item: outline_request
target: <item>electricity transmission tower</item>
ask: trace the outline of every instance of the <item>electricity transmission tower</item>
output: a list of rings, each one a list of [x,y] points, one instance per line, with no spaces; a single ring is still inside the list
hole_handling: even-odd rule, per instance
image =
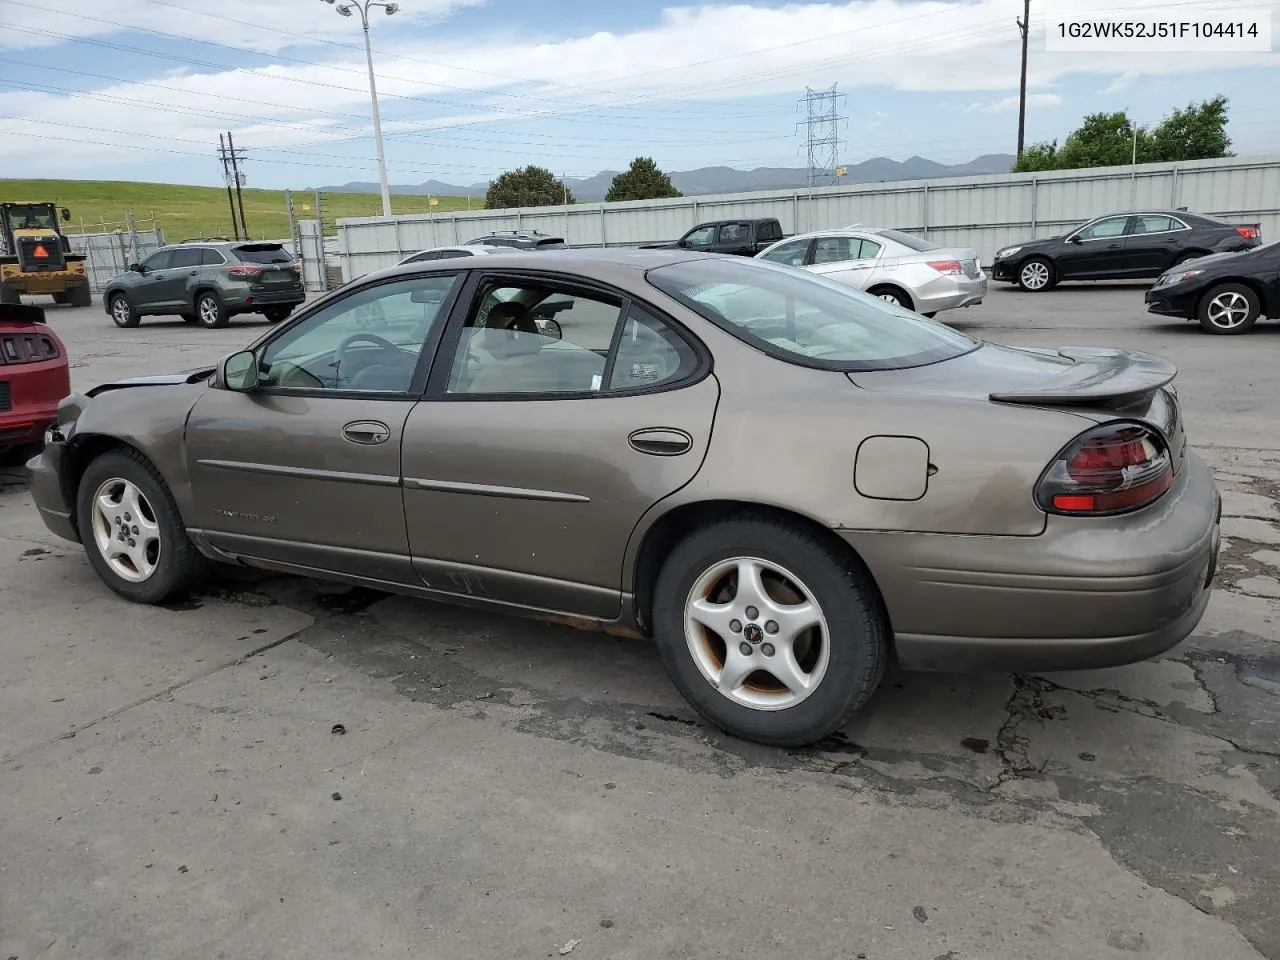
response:
[[[837,182],[837,161],[841,141],[838,125],[845,118],[837,114],[837,103],[842,95],[837,92],[837,85],[833,84],[829,89],[818,91],[806,86],[806,95],[799,101],[806,108],[806,132],[808,183],[809,187],[833,185]]]

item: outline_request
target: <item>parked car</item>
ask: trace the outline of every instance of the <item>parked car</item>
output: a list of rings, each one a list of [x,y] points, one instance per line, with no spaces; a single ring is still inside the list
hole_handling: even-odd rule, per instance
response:
[[[7,304],[0,306],[0,452],[42,443],[46,428],[56,422],[60,402],[70,394],[69,362],[64,343],[45,323],[45,312],[41,307]]]
[[[218,363],[190,372],[120,381],[64,402],[50,444],[28,464],[33,500],[50,531],[84,544],[91,565],[110,588],[131,601],[158,604],[198,585],[211,559],[653,638],[678,689],[711,722],[736,735],[779,746],[812,743],[836,729],[875,691],[891,655],[908,668],[1080,669],[1138,661],[1170,648],[1193,631],[1208,602],[1219,542],[1220,501],[1210,469],[1187,448],[1171,363],[1147,354],[1095,349],[1032,350],[990,345],[818,275],[768,263],[677,251],[600,250],[513,254],[400,266],[358,280]],[[561,340],[537,335],[529,313],[556,297],[570,300]],[[381,303],[390,326],[371,336],[356,320],[370,302]]]
[[[566,249],[567,246],[563,238],[543,234],[536,231],[511,231],[490,234],[467,241],[466,246],[496,246],[519,250],[541,250]]]
[[[112,280],[103,293],[103,306],[119,328],[137,327],[143,316],[177,315],[189,322],[212,328],[225,327],[233,315],[262,313],[270,323],[280,323],[305,299],[300,263],[281,243],[253,242],[197,242],[163,247],[140,264],[131,265],[128,272]]]
[[[758,218],[715,221],[698,224],[676,241],[642,245],[641,249],[677,249],[745,256],[753,256],[769,245],[785,237],[779,221],[774,218]]]
[[[931,318],[940,311],[980,304],[987,292],[987,282],[976,251],[970,248],[945,248],[899,230],[849,228],[808,233],[774,244],[757,254],[758,259],[806,269]]]
[[[1017,283],[1024,291],[1035,292],[1047,291],[1061,281],[1156,278],[1171,267],[1213,253],[1246,250],[1262,243],[1259,224],[1233,225],[1213,217],[1182,211],[1153,211],[1124,214],[1111,214],[1094,219],[1062,236],[1025,242],[996,251],[991,273],[995,280]]]
[[[1167,271],[1144,296],[1150,313],[1198,321],[1207,333],[1231,335],[1247,332],[1261,316],[1280,320],[1280,242],[1273,242],[1246,252],[1217,254],[1199,258]]]
[[[428,262],[443,259],[447,259],[486,255],[496,253],[510,252],[511,246],[488,245],[471,242],[465,245],[445,246],[426,249],[410,255],[399,261],[399,265]]]

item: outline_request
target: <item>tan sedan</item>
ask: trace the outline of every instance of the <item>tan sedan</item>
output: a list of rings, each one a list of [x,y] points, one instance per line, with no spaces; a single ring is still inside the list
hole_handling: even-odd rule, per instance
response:
[[[1105,350],[1033,351],[989,345],[839,283],[769,263],[675,251],[602,250],[545,255],[517,253],[407,265],[365,277],[316,302],[214,368],[110,384],[66,401],[43,453],[29,464],[36,504],[51,530],[81,543],[103,582],[127,599],[154,604],[196,587],[212,563],[243,564],[654,638],[677,687],[706,718],[733,734],[775,745],[803,745],[829,734],[871,698],[891,658],[921,668],[1074,669],[1132,662],[1168,650],[1193,631],[1207,604],[1219,541],[1220,502],[1209,469],[1187,448],[1170,363],[1152,356]],[[360,322],[375,304],[384,321],[375,333]],[[538,324],[554,314],[560,336],[545,336]]]

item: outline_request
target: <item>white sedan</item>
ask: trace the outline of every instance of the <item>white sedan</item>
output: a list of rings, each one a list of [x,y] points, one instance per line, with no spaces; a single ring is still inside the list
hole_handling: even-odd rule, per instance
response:
[[[787,238],[762,250],[756,258],[781,264],[800,267],[932,318],[938,312],[982,303],[988,286],[976,251],[971,248],[946,248],[898,230],[854,228],[811,232]]]

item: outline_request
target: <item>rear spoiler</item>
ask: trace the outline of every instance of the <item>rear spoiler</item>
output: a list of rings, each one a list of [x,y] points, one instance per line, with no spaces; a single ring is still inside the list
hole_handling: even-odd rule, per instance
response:
[[[45,310],[41,307],[29,305],[12,304],[0,305],[0,322],[7,322],[46,324]]]
[[[1089,405],[1124,406],[1137,402],[1172,382],[1177,374],[1177,366],[1170,361],[1152,354],[1103,348],[1065,347],[1058,350],[1028,350],[1032,352],[1059,356],[1074,362],[1059,375],[1030,386],[989,394],[991,401],[1019,404]]]

